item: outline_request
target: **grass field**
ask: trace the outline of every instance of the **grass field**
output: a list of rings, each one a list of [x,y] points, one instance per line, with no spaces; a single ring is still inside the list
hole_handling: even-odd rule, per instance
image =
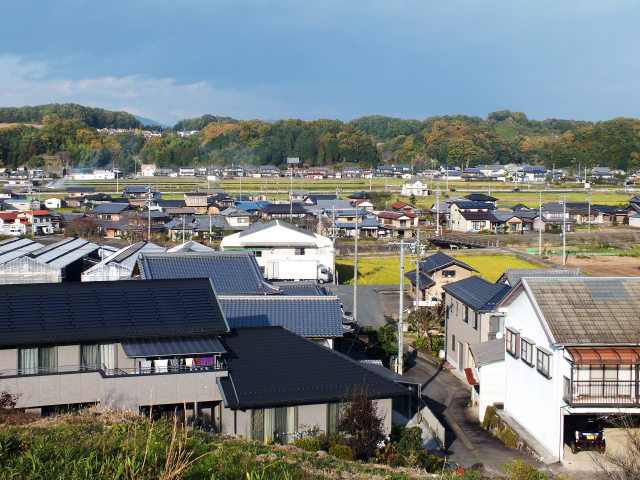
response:
[[[540,264],[526,261],[510,255],[451,255],[455,258],[478,270],[480,276],[491,282],[495,282],[504,272],[506,268],[541,268]],[[385,256],[376,258],[364,257],[358,259],[358,284],[398,284],[400,272],[400,256]],[[338,279],[341,284],[353,284],[353,258],[341,258],[336,261],[336,268],[338,272]],[[406,257],[405,262],[405,272],[412,271],[415,267],[414,257]]]

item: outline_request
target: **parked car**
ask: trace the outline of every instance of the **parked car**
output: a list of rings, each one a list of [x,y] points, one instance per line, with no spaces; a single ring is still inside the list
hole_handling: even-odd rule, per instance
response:
[[[514,192],[519,192],[521,191],[519,187],[518,189],[517,187],[512,190]]]
[[[606,446],[604,431],[602,424],[594,420],[589,420],[585,422],[577,425],[567,432],[567,440],[573,454],[576,454],[580,451],[585,451],[589,450],[604,453]]]

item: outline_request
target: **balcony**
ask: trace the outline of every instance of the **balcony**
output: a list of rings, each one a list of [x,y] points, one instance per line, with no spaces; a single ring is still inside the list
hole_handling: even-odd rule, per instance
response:
[[[168,365],[164,367],[148,366],[141,366],[134,368],[107,368],[104,364],[100,367],[84,366],[77,365],[50,367],[43,367],[23,369],[0,370],[0,379],[16,377],[51,375],[84,373],[97,372],[103,377],[114,377],[140,375],[156,375],[205,372],[226,371],[227,367],[225,360],[218,360],[211,364],[186,366],[182,365],[174,366]]]
[[[566,403],[573,407],[640,407],[639,383],[635,380],[607,380],[569,381],[565,378],[564,392],[563,399]]]

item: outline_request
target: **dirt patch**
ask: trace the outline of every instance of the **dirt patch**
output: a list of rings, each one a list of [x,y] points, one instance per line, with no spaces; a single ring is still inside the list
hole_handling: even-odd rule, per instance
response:
[[[640,276],[640,258],[636,257],[622,256],[574,256],[570,255],[567,260],[566,266],[570,268],[578,268],[585,274],[597,276],[625,277],[632,276]],[[562,266],[562,261],[561,257],[554,257],[549,259],[553,263]]]

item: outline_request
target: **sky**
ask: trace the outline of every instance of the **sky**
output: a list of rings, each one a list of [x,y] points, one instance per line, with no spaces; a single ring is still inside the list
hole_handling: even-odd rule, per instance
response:
[[[114,110],[123,110],[167,124],[208,113],[241,119],[324,118],[346,120],[374,114],[421,120],[433,115],[485,115],[503,109],[522,111],[531,119],[560,118],[596,121],[619,117],[640,117],[640,1],[540,0],[445,0],[324,0],[320,1],[230,0],[175,1],[113,0],[106,2],[37,0],[26,2],[6,2],[2,8],[4,20],[0,33],[0,107],[70,102]]]

